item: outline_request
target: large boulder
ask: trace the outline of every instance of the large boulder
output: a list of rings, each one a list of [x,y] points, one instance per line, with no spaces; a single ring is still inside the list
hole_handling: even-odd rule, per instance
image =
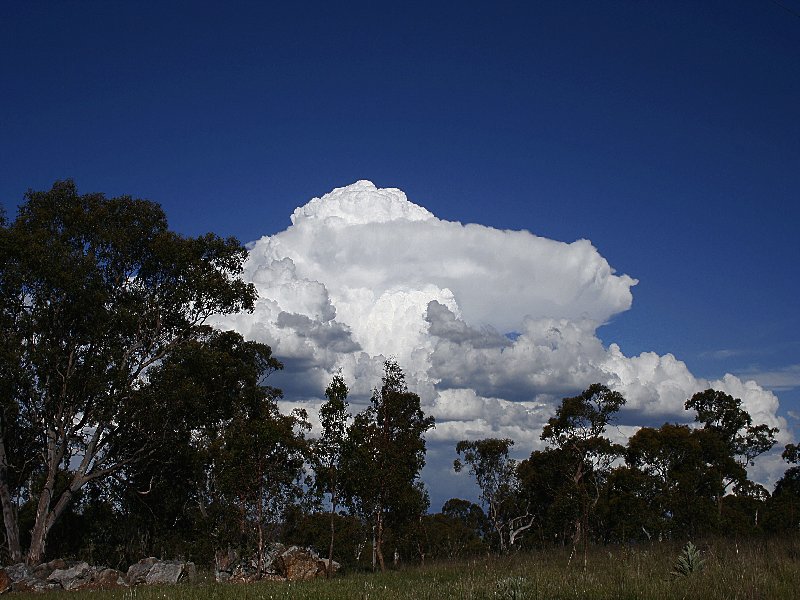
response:
[[[280,575],[279,567],[277,559],[281,555],[286,551],[286,546],[277,542],[275,542],[268,545],[264,552],[263,565],[264,574],[275,575]]]
[[[127,574],[128,585],[134,586],[144,584],[150,585],[169,584],[175,584],[183,580],[190,580],[196,578],[196,569],[194,563],[181,561],[161,561],[152,556],[139,561],[129,567]]]
[[[239,559],[237,553],[231,550],[221,552],[217,554],[215,562],[215,577],[217,582],[245,583],[259,580],[278,581],[294,581],[311,579],[317,577],[324,577],[328,566],[328,560],[320,558],[312,549],[293,546],[288,548],[281,543],[272,543],[265,549],[263,558],[262,567],[260,572],[257,555],[247,559]],[[337,572],[340,567],[339,563],[332,561],[331,566],[331,574]]]
[[[11,590],[14,592],[25,592],[29,593],[34,592],[39,592],[62,589],[60,584],[55,582],[50,582],[34,577],[29,577],[13,582]]]
[[[33,573],[30,567],[24,563],[19,563],[5,567],[4,570],[13,582],[32,577]]]
[[[45,580],[50,583],[55,583],[66,590],[75,590],[90,582],[93,572],[88,563],[84,562],[80,562],[68,567],[64,563],[65,568],[55,568]]]
[[[128,568],[127,577],[128,585],[132,586],[139,585],[146,583],[146,579],[148,574],[155,563],[159,560],[154,557],[148,557],[140,560]]]
[[[319,560],[319,565],[322,571],[322,576],[325,576],[325,574],[328,569],[328,564],[329,560],[321,558]],[[341,565],[336,561],[330,561],[330,575],[333,575],[340,569]]]
[[[232,550],[218,552],[215,557],[215,578],[217,582],[246,583],[259,580],[272,580],[277,581],[285,579],[277,573],[276,559],[286,548],[283,544],[273,543],[265,548],[261,570],[259,573],[258,555],[247,558],[239,558],[238,553]]]
[[[324,564],[321,565],[320,558],[312,551],[308,549],[292,546],[276,557],[275,562],[277,566],[278,573],[290,581],[306,580],[315,578],[320,575],[325,576]]]
[[[91,578],[80,587],[75,589],[108,589],[128,586],[127,582],[123,573],[115,569],[100,567],[93,567]]]
[[[69,566],[65,560],[61,559],[55,559],[46,563],[40,564],[33,568],[32,576],[40,579],[47,580],[52,573],[56,570],[64,570],[69,568]]]
[[[175,584],[184,579],[193,579],[196,575],[195,565],[191,562],[173,561],[159,561],[152,566],[145,579],[145,583],[149,585],[170,584]]]
[[[24,563],[19,563],[5,567],[3,570],[11,581],[10,590],[16,592],[37,592],[54,589],[60,589],[60,584],[53,582],[48,582],[35,576],[33,569]]]

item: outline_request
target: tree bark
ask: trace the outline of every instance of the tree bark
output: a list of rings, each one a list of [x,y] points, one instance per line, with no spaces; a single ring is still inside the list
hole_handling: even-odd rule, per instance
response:
[[[263,480],[259,478],[259,489],[257,501],[257,521],[258,543],[258,576],[261,577],[264,571],[264,546],[263,523],[263,514],[262,503],[264,495],[264,489]]]
[[[13,503],[8,483],[8,467],[7,458],[4,441],[0,434],[0,504],[2,504],[3,519],[6,533],[6,537],[9,548],[9,557],[12,563],[18,563],[22,561],[22,553],[20,544],[18,523],[16,509]]]
[[[326,578],[330,578],[332,565],[334,547],[335,525],[335,515],[337,496],[335,491],[333,491],[331,497],[330,526],[330,539],[328,557],[328,561],[326,569]]]
[[[48,459],[47,473],[44,485],[40,493],[36,511],[34,526],[31,533],[31,540],[26,563],[30,565],[37,565],[41,563],[45,552],[45,545],[51,513],[50,509],[55,483],[55,478],[59,461],[56,460],[54,448],[55,442],[51,440],[48,452]]]
[[[381,572],[385,572],[385,563],[382,550],[383,534],[383,516],[382,511],[379,511],[377,516],[376,539],[376,551],[379,567],[380,565]]]

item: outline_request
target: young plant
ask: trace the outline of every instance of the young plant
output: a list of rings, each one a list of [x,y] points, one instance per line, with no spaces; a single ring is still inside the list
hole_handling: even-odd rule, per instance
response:
[[[671,574],[677,577],[687,577],[696,572],[702,569],[705,562],[701,557],[700,551],[692,542],[688,542],[680,554]]]

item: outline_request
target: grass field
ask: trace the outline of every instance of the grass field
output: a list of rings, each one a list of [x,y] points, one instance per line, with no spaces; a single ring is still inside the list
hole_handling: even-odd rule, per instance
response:
[[[172,598],[179,600],[288,599],[294,600],[406,598],[411,599],[564,599],[583,598],[614,599],[638,598],[669,599],[689,598],[748,599],[794,599],[800,597],[800,539],[708,542],[698,544],[705,562],[702,568],[688,576],[676,576],[671,574],[681,547],[674,544],[596,547],[591,549],[586,570],[581,555],[569,562],[569,549],[558,549],[500,557],[487,557],[469,561],[402,568],[382,574],[348,574],[333,579],[294,583],[220,584],[205,582],[167,587],[141,587],[108,591],[49,593],[49,597],[62,596],[77,600],[121,600],[126,599],[149,600]],[[14,598],[42,598],[38,595],[14,594]]]

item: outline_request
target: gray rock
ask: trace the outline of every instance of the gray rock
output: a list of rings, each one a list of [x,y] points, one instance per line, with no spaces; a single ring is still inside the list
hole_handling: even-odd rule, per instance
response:
[[[79,589],[106,589],[118,587],[126,587],[127,583],[123,574],[119,571],[109,568],[97,567],[92,574],[91,580]]]
[[[328,559],[319,558],[318,561],[319,566],[322,572],[322,576],[324,576],[326,571],[328,568]],[[341,567],[340,563],[336,561],[331,561],[331,569],[330,574],[332,575],[336,573]]]
[[[91,578],[92,572],[87,562],[80,562],[69,568],[63,569],[56,569],[45,579],[49,583],[56,583],[66,590],[74,590],[89,582]]]
[[[24,563],[18,563],[10,566],[5,567],[5,571],[12,581],[14,582],[33,577],[33,573],[29,566]]]
[[[314,578],[321,575],[324,576],[324,566],[317,555],[313,551],[295,546],[292,546],[285,551],[276,558],[276,562],[278,567],[278,573],[290,581],[306,580]]]
[[[40,592],[59,589],[62,589],[60,584],[56,582],[50,582],[33,577],[30,577],[13,582],[11,592]]]
[[[69,568],[69,566],[65,560],[61,559],[55,559],[45,563],[41,564],[34,567],[32,575],[37,578],[45,580],[56,570],[61,569],[61,570]]]
[[[128,585],[132,586],[146,583],[146,579],[151,569],[159,560],[154,557],[147,557],[130,566],[127,572],[127,577]]]
[[[174,584],[178,582],[184,570],[184,563],[173,561],[156,562],[149,571],[145,579],[146,585],[169,584]]]

